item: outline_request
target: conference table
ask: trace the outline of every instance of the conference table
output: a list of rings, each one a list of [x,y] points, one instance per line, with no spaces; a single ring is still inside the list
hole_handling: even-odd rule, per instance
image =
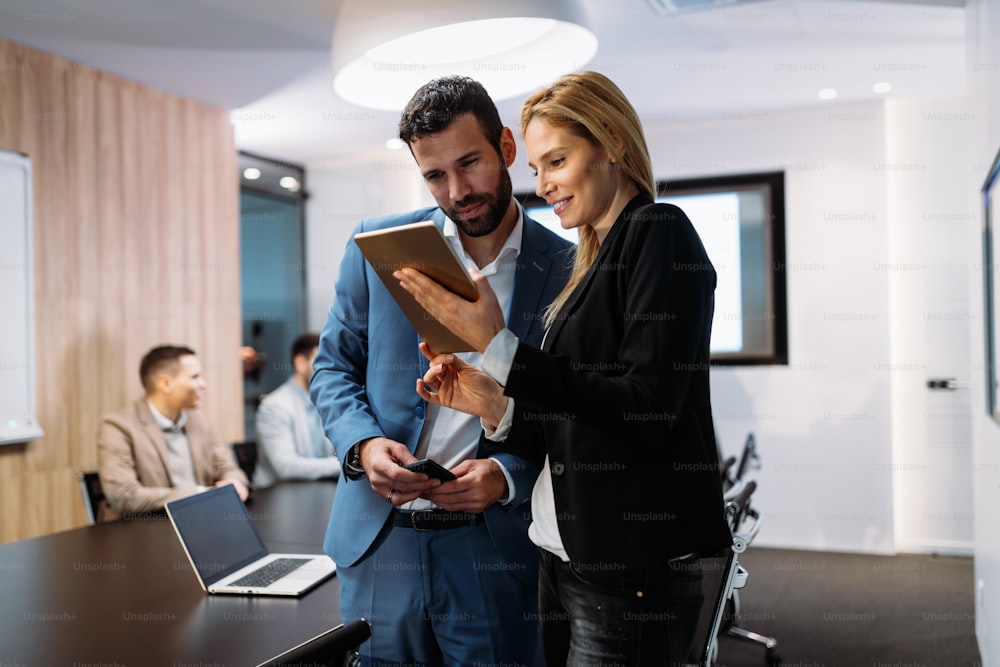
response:
[[[157,667],[252,667],[341,623],[336,576],[299,598],[222,595],[210,595],[202,590],[165,513],[141,519],[102,524],[0,545],[0,667]],[[285,483],[255,492],[246,505],[266,545],[273,551],[320,553],[336,483],[331,481]]]

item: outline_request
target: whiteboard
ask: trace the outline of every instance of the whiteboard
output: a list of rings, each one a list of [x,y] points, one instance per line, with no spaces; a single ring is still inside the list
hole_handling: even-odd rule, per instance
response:
[[[31,167],[30,158],[19,153],[0,150],[0,299],[4,312],[0,329],[0,445],[27,441],[42,437],[44,433],[37,422],[35,408],[35,361],[32,228]]]

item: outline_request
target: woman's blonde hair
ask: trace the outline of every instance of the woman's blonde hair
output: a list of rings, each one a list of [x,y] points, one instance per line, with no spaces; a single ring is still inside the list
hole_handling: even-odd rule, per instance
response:
[[[604,75],[593,71],[565,75],[551,85],[528,98],[522,107],[520,125],[522,137],[532,119],[541,119],[555,127],[563,128],[602,147],[644,194],[651,199],[655,199],[655,183],[648,149],[638,115],[620,88]],[[595,231],[587,224],[579,227],[579,242],[570,277],[565,287],[545,311],[545,326],[551,325],[572,292],[596,258],[600,248],[600,243]]]

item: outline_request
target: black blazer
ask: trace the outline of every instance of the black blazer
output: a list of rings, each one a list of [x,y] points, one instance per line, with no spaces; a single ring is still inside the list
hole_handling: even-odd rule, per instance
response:
[[[542,350],[520,343],[504,391],[515,400],[515,421],[504,447],[535,460],[549,456],[560,536],[573,562],[646,566],[691,552],[713,552],[732,542],[725,520],[718,458],[709,393],[710,334],[714,308],[715,271],[694,228],[681,209],[638,196],[628,204],[607,235],[595,261],[548,331]]]

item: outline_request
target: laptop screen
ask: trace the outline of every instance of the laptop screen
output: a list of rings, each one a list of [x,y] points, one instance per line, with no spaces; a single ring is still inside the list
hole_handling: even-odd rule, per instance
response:
[[[252,523],[248,510],[240,499],[234,485],[224,485],[169,503],[169,511],[177,531],[206,587],[269,553]]]

